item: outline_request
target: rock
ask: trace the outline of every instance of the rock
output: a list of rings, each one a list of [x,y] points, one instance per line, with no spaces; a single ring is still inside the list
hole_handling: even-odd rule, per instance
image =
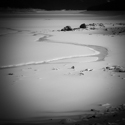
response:
[[[94,69],[86,69],[83,71],[92,71]]]
[[[107,70],[113,70],[115,68],[113,67],[106,67]]]
[[[125,72],[125,68],[124,68],[120,66],[109,66],[111,67],[106,67],[107,70],[112,70],[114,72]]]
[[[60,30],[63,31],[72,31],[72,28],[69,26],[67,26],[62,29]]]
[[[121,67],[116,67],[116,69],[115,67],[113,71],[116,72],[125,72],[125,69]]]
[[[95,26],[96,24],[94,22],[93,24],[89,24],[89,26]]]
[[[86,71],[88,71],[88,69],[83,70]]]
[[[97,117],[94,115],[87,117],[87,119],[92,119]]]
[[[95,30],[95,27],[89,29],[94,30]]]
[[[90,111],[96,112],[100,112],[99,111],[95,109],[91,109]]]
[[[8,73],[8,75],[15,75],[12,73]]]
[[[84,23],[80,25],[80,28],[86,28],[86,27],[85,23]]]
[[[99,26],[104,27],[105,27],[104,24],[100,23]]]
[[[84,75],[84,73],[82,72],[80,72],[79,75]]]
[[[75,66],[72,66],[71,69],[75,69]]]

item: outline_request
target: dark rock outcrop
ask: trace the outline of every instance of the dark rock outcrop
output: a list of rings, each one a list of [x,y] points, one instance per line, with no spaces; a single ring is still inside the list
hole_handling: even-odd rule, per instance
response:
[[[12,73],[8,73],[8,75],[15,75]]]
[[[80,28],[84,29],[87,28],[85,23],[84,23],[79,26],[81,27],[75,28],[71,28],[71,26],[66,26],[62,29],[60,30],[63,31],[73,31],[81,29]]]
[[[84,75],[84,73],[82,72],[80,72],[79,75]]]
[[[99,26],[101,27],[105,27],[103,23],[100,23]]]
[[[71,69],[75,69],[75,66],[72,66]]]
[[[96,26],[96,24],[94,23],[90,24],[88,25],[90,26]]]
[[[120,66],[109,66],[111,67],[106,67],[106,70],[112,70],[114,72],[124,72],[125,74],[125,68],[124,68]]]
[[[89,29],[94,30],[97,28],[94,27]]]
[[[86,24],[84,23],[80,25],[80,28],[86,28]]]
[[[60,30],[63,31],[70,31],[74,30],[70,27],[72,26],[67,26],[62,29]]]

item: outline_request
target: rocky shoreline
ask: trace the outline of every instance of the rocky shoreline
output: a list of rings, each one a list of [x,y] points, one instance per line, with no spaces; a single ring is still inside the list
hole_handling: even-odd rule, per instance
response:
[[[50,125],[48,124],[55,125],[124,125],[125,123],[125,104],[122,104],[116,107],[112,107],[109,103],[108,105],[106,104],[101,104],[99,105],[105,107],[103,111],[101,111],[94,109],[90,109],[90,112],[92,113],[88,113],[83,115],[79,115],[80,120],[73,120],[73,119],[69,117],[70,118],[62,118],[62,119],[57,117],[56,119],[52,118],[47,119],[46,117],[46,120],[42,120],[42,118],[27,119],[23,120],[24,119],[20,120],[12,120],[14,121],[9,120],[5,120],[3,119],[1,123],[7,124],[20,125],[26,124],[27,125],[31,124],[34,125]]]
[[[110,34],[113,35],[124,35],[125,33],[125,23],[92,23],[86,24],[84,23],[79,26],[80,27],[73,28],[70,26],[66,26],[63,28],[59,30],[52,30],[52,32],[59,31],[59,32],[62,31],[60,32],[73,31],[90,31],[88,32],[92,31],[100,31],[100,30],[104,32],[104,34],[107,34],[107,32],[109,36]],[[93,33],[95,32],[91,32]]]

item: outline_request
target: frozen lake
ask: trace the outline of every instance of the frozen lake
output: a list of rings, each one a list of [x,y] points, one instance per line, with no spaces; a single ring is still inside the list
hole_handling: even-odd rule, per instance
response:
[[[80,32],[74,33],[76,32],[52,32],[52,30],[59,30],[68,24],[72,27],[79,27],[83,23],[95,23],[100,22],[104,23],[119,22],[123,22],[122,17],[118,15],[109,13],[108,15],[103,12],[103,14],[97,14],[93,11],[91,14],[86,12],[86,14],[57,14],[40,14],[32,15],[34,14],[29,14],[2,16],[3,18],[0,19],[0,56],[0,67],[5,66],[6,68],[1,68],[0,71],[0,102],[0,111],[1,109],[0,115],[1,119],[35,118],[42,117],[52,117],[54,116],[83,114],[92,108],[99,109],[104,109],[104,107],[99,107],[99,104],[108,103],[113,106],[115,106],[125,102],[124,97],[125,94],[124,89],[125,89],[124,80],[125,74],[114,73],[110,71],[103,71],[103,68],[109,65],[120,65],[124,66],[124,36],[118,36],[112,37],[108,35],[94,35],[84,34]],[[84,45],[92,45],[96,48],[102,52],[102,56],[107,56],[101,48],[108,48],[109,52],[107,57],[103,60],[97,62],[95,61],[99,58],[96,56],[89,56],[99,52]],[[50,63],[42,64],[44,63],[39,64],[37,63],[47,61],[51,60]],[[46,35],[48,39],[39,40]],[[15,65],[19,65],[22,64],[21,66],[14,67]],[[80,56],[79,59],[75,57]],[[117,19],[117,15],[119,18]],[[24,65],[29,64],[31,65]]]

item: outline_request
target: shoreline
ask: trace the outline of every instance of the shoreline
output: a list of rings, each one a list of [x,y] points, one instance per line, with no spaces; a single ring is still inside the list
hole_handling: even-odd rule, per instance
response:
[[[53,42],[53,43],[68,44],[80,46],[89,47],[87,48],[91,50],[95,52],[92,54],[77,55],[75,55],[63,57],[56,58],[52,59],[46,60],[35,62],[31,62],[23,63],[12,65],[1,66],[0,69],[14,68],[19,67],[30,65],[37,65],[44,64],[48,63],[47,64],[52,62],[61,60],[70,59],[76,58],[87,57],[96,57],[99,59],[95,60],[94,61],[94,62],[101,61],[103,61],[108,54],[108,49],[100,46],[92,45],[78,44],[74,43],[70,43],[66,42],[68,43],[63,42],[65,43],[57,42],[56,41],[54,42],[52,40],[51,44]],[[44,38],[42,37],[43,38],[39,38],[39,43],[41,39],[42,39]],[[48,35],[47,34],[46,36],[44,36],[45,39],[47,35],[48,37]],[[49,41],[44,41],[47,42],[51,42]],[[93,62],[92,60],[91,62]]]
[[[88,125],[92,123],[92,124],[95,123],[99,123],[97,124],[102,125],[103,122],[107,123],[107,124],[111,122],[116,123],[121,123],[123,122],[124,124],[124,117],[123,119],[125,112],[125,104],[121,105],[120,105],[116,107],[110,107],[108,108],[103,111],[92,109],[91,108],[89,112],[85,111],[87,113],[81,114],[64,115],[57,116],[59,115],[51,116],[53,115],[48,116],[38,117],[33,117],[18,119],[0,119],[1,123],[8,124],[31,124],[35,125],[38,124],[43,125],[47,124],[48,125],[48,124],[55,125],[65,124],[66,125],[70,123],[72,125],[77,124],[81,124],[79,125],[83,124]]]
[[[71,42],[61,42],[63,41],[59,42],[51,40],[52,35],[48,34],[50,35],[46,35],[49,37],[44,36],[46,37],[39,38],[38,42],[45,42],[56,43],[67,44],[72,45],[83,46],[87,47],[91,50],[95,52],[95,54],[90,54],[89,58],[90,57],[96,57],[94,56],[98,57],[97,61],[104,61],[105,57],[108,56],[108,48],[102,46],[92,45],[82,44]],[[51,39],[48,39],[49,38]]]

